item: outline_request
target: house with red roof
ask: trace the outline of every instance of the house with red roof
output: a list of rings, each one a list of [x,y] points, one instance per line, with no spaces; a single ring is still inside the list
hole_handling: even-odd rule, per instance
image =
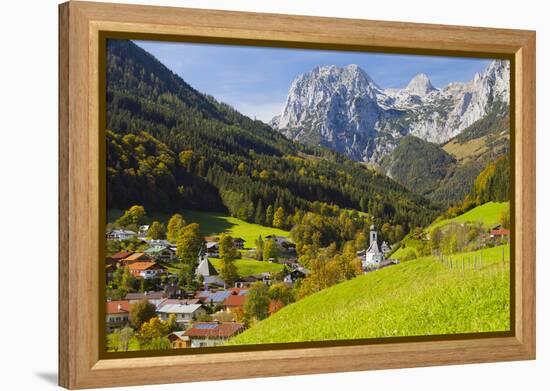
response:
[[[135,276],[135,277],[147,279],[155,278],[165,273],[166,271],[165,267],[160,265],[155,262],[149,261],[143,262],[135,262],[128,265],[128,268],[131,274]]]
[[[107,332],[111,332],[129,325],[129,320],[131,305],[128,300],[118,300],[114,301],[106,301],[106,322]]]
[[[236,292],[230,295],[224,300],[223,305],[228,312],[231,312],[236,309],[243,309],[247,298],[247,294],[240,294]]]
[[[491,238],[498,239],[505,238],[503,237],[508,237],[510,234],[510,229],[498,228],[496,229],[492,229],[490,233]]]
[[[209,347],[224,344],[230,338],[236,335],[244,330],[244,325],[239,323],[227,322],[195,322],[191,327],[184,331],[183,336],[189,337],[190,343],[190,347]]]
[[[143,252],[137,252],[131,254],[120,261],[123,266],[128,266],[134,263],[139,262],[152,262],[153,258]]]

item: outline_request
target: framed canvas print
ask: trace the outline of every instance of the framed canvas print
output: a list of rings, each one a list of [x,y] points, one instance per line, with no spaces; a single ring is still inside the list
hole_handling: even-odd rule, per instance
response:
[[[535,358],[535,32],[527,31],[79,2],[60,4],[60,385],[69,388],[84,388],[527,359]]]

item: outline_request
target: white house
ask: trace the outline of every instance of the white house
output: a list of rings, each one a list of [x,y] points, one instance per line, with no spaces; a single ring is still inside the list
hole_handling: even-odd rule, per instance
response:
[[[176,252],[169,247],[165,246],[153,246],[143,252],[153,258],[161,261],[170,262],[177,261]]]
[[[376,269],[385,258],[384,253],[380,249],[378,243],[377,231],[373,224],[370,228],[370,243],[369,247],[366,251],[362,264],[364,270]]]
[[[206,314],[206,311],[201,304],[184,304],[183,300],[182,303],[176,303],[168,302],[168,304],[161,304],[157,310],[158,317],[162,320],[167,320],[172,313],[176,316],[176,323],[181,327],[185,327],[192,323],[198,316],[202,314]]]
[[[137,236],[136,232],[129,230],[118,229],[112,231],[108,233],[107,238],[113,240],[117,240],[121,241],[126,240],[133,238]]]
[[[129,317],[130,311],[132,304],[127,300],[120,300],[116,301],[106,301],[106,321],[107,331],[111,332],[117,329],[121,329],[129,324]]]
[[[205,248],[206,246],[206,252],[209,256],[214,257],[218,257],[219,255],[219,243],[217,242],[207,242]]]
[[[146,279],[150,279],[159,277],[161,275],[167,273],[164,267],[154,262],[145,261],[147,262],[135,262],[128,265],[129,271],[136,277],[140,277]]]
[[[145,239],[145,243],[146,242],[152,247],[170,247],[173,245],[168,240],[162,239]]]
[[[221,345],[227,342],[228,339],[241,332],[244,330],[244,325],[239,323],[229,322],[197,322],[183,333],[183,336],[190,338],[190,347],[209,347]]]

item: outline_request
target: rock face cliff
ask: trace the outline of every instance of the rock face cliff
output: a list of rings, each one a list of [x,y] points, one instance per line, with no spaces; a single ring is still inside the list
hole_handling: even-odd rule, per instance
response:
[[[402,136],[413,135],[429,142],[440,143],[448,141],[473,123],[487,115],[495,104],[509,102],[509,61],[494,60],[485,70],[466,83],[454,82],[440,89],[434,87],[426,74],[417,74],[404,89],[384,89],[378,86],[367,73],[356,65],[344,67],[331,66],[317,67],[295,79],[291,85],[282,113],[271,121],[271,125],[293,140],[313,145],[323,145],[343,153],[356,160],[378,164],[382,158],[393,150]]]

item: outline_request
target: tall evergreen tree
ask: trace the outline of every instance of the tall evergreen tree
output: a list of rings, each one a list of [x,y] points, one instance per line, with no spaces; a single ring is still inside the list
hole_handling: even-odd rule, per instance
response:
[[[260,199],[257,204],[256,209],[254,221],[256,224],[263,225],[265,224],[265,217],[266,215],[263,206],[262,200]]]
[[[274,214],[273,206],[271,205],[269,205],[266,210],[266,217],[265,219],[266,225],[271,226],[273,226],[272,225]]]

